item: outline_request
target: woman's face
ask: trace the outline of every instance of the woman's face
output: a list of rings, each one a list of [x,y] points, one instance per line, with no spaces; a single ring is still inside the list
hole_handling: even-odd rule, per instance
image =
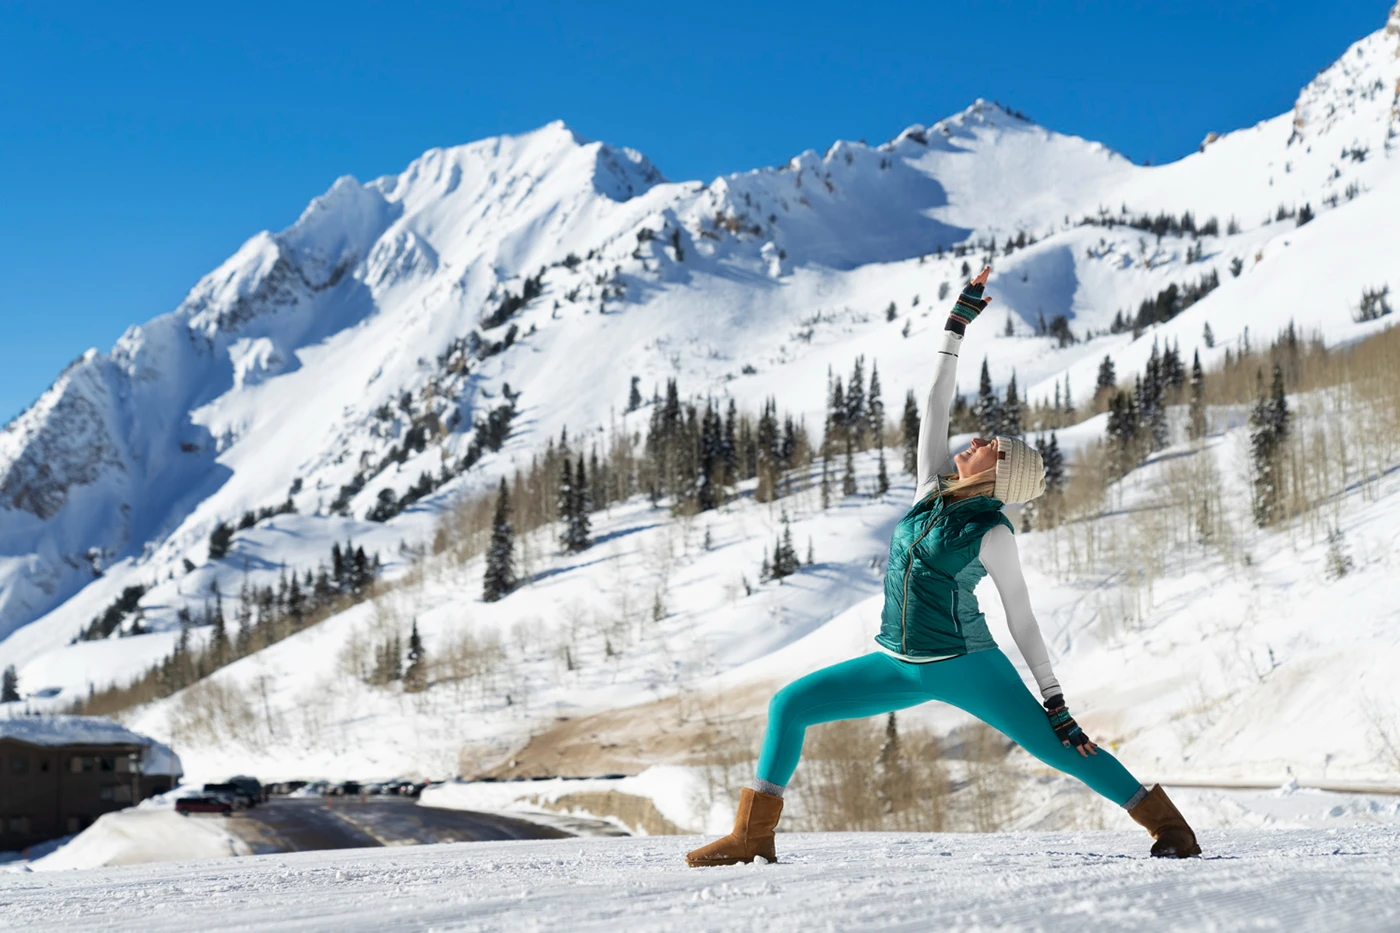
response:
[[[954,460],[960,478],[968,478],[995,467],[998,457],[998,448],[996,439],[973,438],[967,449],[955,455]]]

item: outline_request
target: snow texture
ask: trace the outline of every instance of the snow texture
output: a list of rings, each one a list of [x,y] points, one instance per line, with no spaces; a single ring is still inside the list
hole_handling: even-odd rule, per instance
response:
[[[492,931],[497,930],[646,931],[969,930],[1062,931],[1189,930],[1392,931],[1400,921],[1400,834],[1387,829],[1349,829],[1328,833],[1255,830],[1202,834],[1206,857],[1181,861],[1149,859],[1143,833],[1094,832],[963,835],[871,834],[779,834],[779,863],[689,870],[681,858],[699,837],[485,843],[321,852],[9,877],[0,907],[0,927],[146,933],[201,931]]]

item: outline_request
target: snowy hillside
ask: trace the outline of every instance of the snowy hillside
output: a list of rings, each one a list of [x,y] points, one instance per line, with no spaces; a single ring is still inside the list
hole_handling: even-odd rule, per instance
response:
[[[583,139],[563,124],[426,153],[400,174],[366,182],[342,177],[285,231],[258,233],[168,313],[129,330],[108,353],[88,351],[0,436],[0,668],[13,663],[35,706],[52,708],[142,673],[177,644],[180,611],[200,608],[313,568],[347,539],[378,557],[395,589],[226,667],[204,684],[138,712],[140,726],[162,736],[183,728],[192,772],[254,760],[290,776],[362,769],[440,774],[489,767],[557,717],[653,702],[681,707],[723,682],[747,684],[734,715],[755,716],[772,681],[863,647],[887,537],[912,492],[905,484],[822,511],[812,489],[771,508],[743,496],[716,513],[674,520],[639,496],[596,518],[589,552],[541,555],[532,584],[494,605],[479,602],[481,565],[415,565],[450,503],[524,467],[566,428],[579,451],[646,429],[652,406],[625,413],[634,377],[644,396],[674,378],[687,399],[733,400],[750,413],[772,396],[820,439],[830,370],[843,375],[859,355],[878,364],[890,415],[911,388],[922,397],[932,343],[966,267],[992,260],[994,306],[964,344],[961,390],[971,393],[984,355],[997,386],[1015,379],[1034,402],[1066,386],[1084,402],[1106,354],[1124,376],[1142,370],[1154,345],[1173,343],[1211,367],[1250,340],[1265,342],[1290,322],[1334,345],[1350,344],[1390,323],[1353,320],[1364,290],[1400,287],[1393,237],[1400,201],[1400,6],[1383,29],[1359,41],[1300,92],[1295,111],[1219,137],[1172,166],[1137,167],[1100,144],[1056,133],[987,101],[876,146],[841,141],[778,166],[701,182],[670,182],[639,152]],[[1203,566],[1141,634],[1095,625],[1080,582],[1055,577],[1057,540],[1031,534],[1023,549],[1041,572],[1042,614],[1062,675],[1086,699],[1085,722],[1133,743],[1141,767],[1166,774],[1188,762],[1225,778],[1296,768],[1380,780],[1365,722],[1295,742],[1286,723],[1234,739],[1268,710],[1295,703],[1320,717],[1373,694],[1395,656],[1391,591],[1395,489],[1382,484],[1338,514],[1368,556],[1350,583],[1290,585],[1320,559],[1317,541],[1284,549],[1263,535],[1248,579],[1232,565]],[[415,696],[366,689],[346,672],[367,643],[416,620],[431,651],[512,652],[505,674]],[[800,550],[810,537],[816,563],[794,579],[746,593],[787,509]],[[1211,279],[1220,285],[1150,321],[1133,321],[1143,304]],[[239,743],[198,742],[212,694]],[[1270,681],[1250,667],[1259,651],[1297,661],[1292,681]],[[1323,645],[1298,612],[1324,613],[1340,599],[1349,609]],[[1227,474],[1243,440],[1222,427],[1210,449]],[[115,604],[111,636],[74,641]],[[1079,446],[1103,432],[1101,417],[1064,436]],[[1298,685],[1333,677],[1348,685],[1313,697]],[[238,526],[223,554],[211,554],[211,531]],[[860,456],[861,492],[874,484],[874,455]],[[1219,606],[1247,607],[1248,627]]]

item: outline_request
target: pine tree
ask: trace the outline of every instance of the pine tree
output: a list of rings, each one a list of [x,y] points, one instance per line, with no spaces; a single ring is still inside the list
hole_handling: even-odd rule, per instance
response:
[[[223,558],[227,555],[234,529],[226,523],[221,521],[215,527],[209,536],[209,550],[208,555],[210,560],[218,560]]]
[[[1075,407],[1071,391],[1070,378],[1066,372],[1064,384],[1064,410],[1066,415],[1071,416],[1075,413]]]
[[[824,454],[822,458],[822,467],[820,493],[821,499],[821,506],[823,510],[829,509],[831,500],[831,492],[830,457]]]
[[[1003,433],[1003,413],[1001,403],[992,384],[987,360],[984,356],[981,372],[978,396],[973,408],[973,414],[977,421],[979,435],[985,438],[993,438]]]
[[[1193,356],[1193,360],[1190,383],[1191,391],[1188,432],[1190,439],[1198,440],[1205,436],[1207,429],[1205,402],[1205,378],[1198,351]]]
[[[1269,410],[1270,420],[1277,442],[1281,444],[1290,436],[1290,414],[1287,403],[1282,367],[1276,363],[1273,367]]]
[[[857,450],[865,450],[868,446],[866,398],[865,400],[864,356],[857,356],[853,365],[853,370],[847,387],[845,401],[846,407],[843,422]]]
[[[769,502],[778,498],[778,482],[780,478],[781,466],[780,436],[776,412],[776,400],[765,400],[758,423],[756,439],[757,451],[757,470],[758,482],[755,492],[756,501]]]
[[[1023,435],[1023,414],[1014,369],[1007,388],[1002,414],[1001,433],[1008,436],[1019,438]]]
[[[591,527],[590,515],[589,489],[583,455],[579,453],[574,473],[574,487],[572,493],[571,510],[569,518],[570,536],[570,549],[576,552],[585,550],[589,547]]]
[[[783,531],[775,543],[770,571],[773,578],[780,580],[795,573],[801,567],[793,545],[790,524],[786,510],[783,510],[781,520]]]
[[[884,448],[882,444],[878,450],[878,467],[875,492],[876,497],[882,496],[889,491],[890,485]]]
[[[1186,383],[1186,371],[1180,355],[1179,341],[1174,341],[1167,349],[1163,356],[1163,377],[1166,386],[1172,390],[1180,390]],[[1174,392],[1173,397],[1179,397]]]
[[[492,532],[486,555],[483,589],[483,599],[488,602],[497,601],[512,591],[516,585],[513,552],[513,532],[510,520],[511,507],[505,479],[501,478],[496,506],[492,524]]]
[[[15,667],[12,663],[6,667],[0,680],[0,704],[20,701],[18,673]]]
[[[1214,347],[1215,343],[1214,335],[1209,322],[1208,321],[1204,324],[1203,333],[1203,342],[1208,349]]]
[[[1111,357],[1106,353],[1098,368],[1095,390],[1095,395],[1116,390],[1117,380],[1115,367]]]
[[[843,496],[850,496],[856,494],[857,488],[854,460],[854,443],[852,438],[848,435],[845,442],[845,470],[842,482]]]
[[[1166,390],[1162,359],[1155,341],[1143,377],[1138,380],[1136,387],[1136,397],[1142,420],[1146,424],[1152,450],[1158,450],[1166,446],[1169,439],[1165,396]]]
[[[559,541],[561,549],[567,552],[573,550],[571,542],[572,516],[575,499],[574,493],[573,464],[567,447],[565,444],[559,470],[556,503],[556,512],[560,525]]]
[[[288,616],[292,621],[294,629],[300,629],[305,615],[305,601],[301,586],[295,570],[291,575],[287,596],[287,602],[286,607]]]
[[[1065,466],[1063,454],[1058,444],[1056,433],[1052,430],[1047,441],[1038,442],[1037,447],[1041,453],[1044,467],[1047,495],[1052,494],[1063,488],[1065,473]]]
[[[840,377],[832,377],[829,395],[825,437],[830,449],[837,450],[842,448],[848,433],[846,419],[847,407],[842,383]]]
[[[403,676],[405,692],[417,693],[427,688],[427,662],[425,649],[414,618],[408,644],[407,656],[408,664]]]
[[[1281,367],[1275,364],[1271,389],[1267,394],[1264,390],[1262,369],[1257,375],[1258,397],[1250,416],[1251,434],[1251,461],[1253,477],[1253,512],[1256,523],[1261,527],[1272,525],[1282,518],[1283,503],[1281,451],[1289,433],[1289,417]]]
[[[737,418],[737,408],[735,400],[731,396],[726,412],[721,444],[721,458],[723,465],[723,482],[726,487],[733,487],[738,482],[738,447],[736,431]]]
[[[917,454],[918,436],[920,428],[920,418],[913,391],[908,390],[903,413],[901,420],[901,428],[903,447],[903,472],[913,475],[917,470]]]
[[[1119,476],[1125,475],[1139,462],[1140,446],[1140,414],[1133,395],[1123,390],[1114,391],[1109,403],[1106,433],[1113,456],[1115,473]]]
[[[351,560],[351,584],[353,592],[358,593],[366,589],[371,583],[373,576],[368,558],[362,546],[356,546]]]
[[[208,652],[215,667],[220,667],[230,662],[230,643],[227,635],[226,624],[222,604],[222,596],[216,594],[216,606],[211,620],[213,628],[208,648]]]
[[[876,446],[883,446],[885,414],[877,362],[872,361],[871,375],[866,405],[868,426],[868,435]]]
[[[905,768],[901,749],[895,712],[890,712],[887,717],[884,740],[876,762],[876,794],[886,814],[894,812],[896,800],[907,793],[910,781]]]
[[[634,375],[631,378],[631,383],[626,411],[629,412],[635,411],[641,407],[643,400],[639,388],[640,377]]]

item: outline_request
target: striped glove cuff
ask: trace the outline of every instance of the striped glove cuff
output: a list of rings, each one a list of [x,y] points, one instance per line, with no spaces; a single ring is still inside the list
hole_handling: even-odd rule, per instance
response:
[[[1078,747],[1086,744],[1090,741],[1081,728],[1069,713],[1062,695],[1057,694],[1044,702],[1051,726],[1057,737],[1061,742],[1072,747]]]
[[[956,301],[947,321],[945,329],[961,335],[965,333],[966,326],[974,321],[989,302],[982,299],[983,285],[969,285],[962,292]]]

